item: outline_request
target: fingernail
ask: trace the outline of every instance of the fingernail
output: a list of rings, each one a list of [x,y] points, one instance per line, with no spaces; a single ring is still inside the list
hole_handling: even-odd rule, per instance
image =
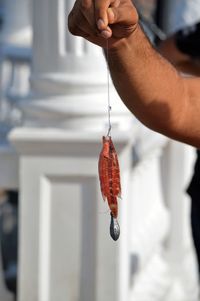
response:
[[[103,30],[101,29],[105,28],[105,24],[103,20],[101,19],[100,18],[97,22],[97,26],[99,30]]]
[[[109,31],[105,30],[104,29],[101,33],[101,36],[106,39],[110,38],[111,37],[111,33]]]

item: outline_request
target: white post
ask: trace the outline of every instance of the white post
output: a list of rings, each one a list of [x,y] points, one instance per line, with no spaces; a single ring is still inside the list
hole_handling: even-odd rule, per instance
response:
[[[166,255],[170,264],[171,270],[174,277],[174,290],[179,292],[179,297],[183,300],[190,298],[195,301],[198,297],[198,281],[197,266],[191,233],[190,206],[190,199],[186,194],[187,186],[191,178],[193,172],[194,156],[194,149],[186,145],[173,141],[171,141],[166,149],[163,163],[163,170],[164,180],[163,185],[166,204],[170,212],[170,234],[166,242]],[[188,274],[189,265],[192,272]],[[173,289],[171,293],[172,295]]]
[[[5,171],[1,174],[0,181],[0,187],[3,189],[16,189],[18,186],[18,158],[14,150],[9,144],[7,140],[7,135],[9,131],[19,120],[20,113],[14,109],[16,104],[15,100],[21,92],[25,93],[27,89],[28,75],[28,67],[23,64],[30,64],[26,57],[30,55],[31,37],[31,20],[30,18],[31,0],[7,0],[4,2],[5,12],[5,20],[0,36],[0,82],[1,86],[0,99],[0,168]],[[17,78],[17,81],[13,80]]]
[[[5,1],[4,2],[5,12],[5,16],[3,29],[1,33],[1,43],[7,43],[16,45],[29,45],[30,47],[31,39],[31,0],[7,0]]]
[[[102,50],[81,38],[72,36],[66,28],[67,18],[67,14],[73,5],[73,1],[60,0],[56,1],[49,0],[45,1],[35,0],[33,3],[33,29],[34,33],[33,54],[33,61],[31,79],[31,100],[21,102],[21,109],[24,113],[27,124],[35,124],[59,126],[75,129],[83,128],[88,129],[106,128],[107,124],[107,70],[105,60],[102,53]],[[120,128],[129,128],[132,119],[113,89],[111,89],[111,101],[115,100],[113,107],[112,116],[113,126]]]
[[[121,201],[119,221],[121,226],[121,236],[118,242],[113,242],[109,234],[110,216],[107,205],[103,202],[100,192],[97,169],[98,157],[101,147],[101,134],[97,132],[91,133],[81,131],[76,133],[72,131],[51,129],[16,129],[11,135],[11,139],[21,156],[20,163],[20,234],[18,300],[43,301],[55,300],[64,301],[80,300],[85,301],[99,301],[108,299],[112,301],[116,300],[123,301],[122,296],[128,296],[129,282],[129,246],[128,242],[129,234],[127,215],[130,206],[129,197],[131,145],[127,148],[129,137],[118,131],[113,137],[117,148],[121,165],[121,175],[123,182],[123,196],[125,204]]]
[[[62,0],[55,1],[49,0],[45,1],[35,0],[33,3],[33,17],[34,33],[33,56],[33,64],[32,83],[35,92],[40,92],[46,94],[75,94],[93,92],[99,92],[102,87],[104,88],[106,83],[105,62],[100,48],[94,46],[83,39],[78,37],[74,37],[67,31],[67,12],[69,12],[74,2],[71,0],[70,1]]]

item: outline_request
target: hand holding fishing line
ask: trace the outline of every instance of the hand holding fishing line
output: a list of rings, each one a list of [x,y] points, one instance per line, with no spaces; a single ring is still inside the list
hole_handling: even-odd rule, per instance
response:
[[[81,36],[91,42],[101,47],[106,48],[105,40],[109,38],[109,49],[117,45],[119,41],[130,36],[134,31],[137,27],[138,21],[138,14],[135,7],[130,0],[77,0],[75,3],[73,8],[69,15],[68,20],[68,27],[70,32],[74,35]]]

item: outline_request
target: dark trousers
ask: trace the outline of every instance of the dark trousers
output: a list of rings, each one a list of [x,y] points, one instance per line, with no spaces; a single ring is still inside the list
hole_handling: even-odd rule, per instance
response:
[[[197,153],[197,159],[195,164],[194,173],[190,184],[187,190],[187,192],[191,198],[191,227],[194,245],[196,252],[197,262],[198,260],[199,279],[200,281],[200,150],[198,150]]]
[[[199,276],[199,281],[200,279],[200,210],[199,206],[196,206],[196,202],[193,200],[192,199],[191,208],[191,226],[193,239],[194,245],[196,252],[198,266]]]

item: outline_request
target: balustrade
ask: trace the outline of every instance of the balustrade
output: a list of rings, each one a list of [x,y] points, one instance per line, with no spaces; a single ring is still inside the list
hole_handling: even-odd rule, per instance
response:
[[[171,259],[167,256],[172,248],[176,256],[180,250],[184,254],[184,245],[179,249],[174,248],[174,244],[166,246],[165,242],[171,240],[177,224],[172,221],[179,218],[178,212],[170,205],[171,195],[166,202],[166,195],[172,188],[171,182],[167,184],[168,175],[161,170],[161,158],[167,160],[165,147],[169,140],[144,128],[126,109],[111,86],[112,118],[113,127],[112,134],[120,158],[123,195],[120,205],[121,238],[115,244],[109,237],[109,214],[101,198],[97,173],[97,163],[101,145],[101,136],[107,132],[107,72],[104,58],[101,49],[80,38],[71,36],[66,30],[66,17],[74,1],[34,0],[33,5],[33,62],[31,76],[31,87],[28,99],[18,100],[19,108],[23,111],[24,119],[23,127],[15,128],[8,137],[20,156],[19,171],[20,204],[19,287],[18,301],[69,301],[136,300],[169,301],[178,299],[176,289],[179,284],[180,271],[175,273]],[[183,280],[180,289],[187,301],[193,290],[193,301],[197,300],[195,275],[191,282]],[[178,181],[173,173],[169,178],[179,184],[173,189],[175,194],[182,198],[183,180]],[[180,151],[177,156],[187,161]],[[171,160],[165,170],[170,172]],[[172,300],[169,293],[173,289]],[[193,257],[190,246],[189,253]]]

